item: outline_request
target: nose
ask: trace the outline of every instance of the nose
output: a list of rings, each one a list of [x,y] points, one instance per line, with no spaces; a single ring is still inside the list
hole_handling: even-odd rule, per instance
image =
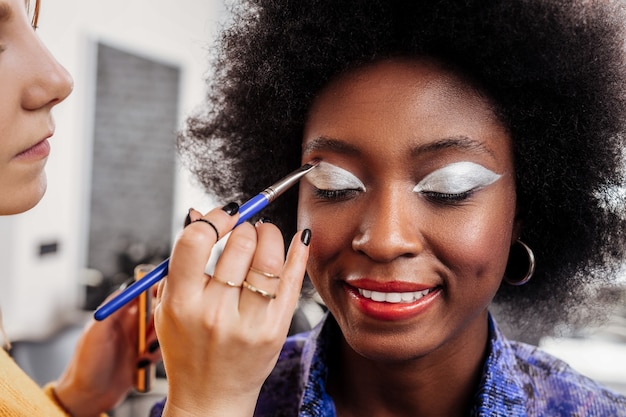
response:
[[[390,190],[367,202],[367,207],[360,221],[359,229],[352,241],[353,250],[363,253],[373,260],[380,262],[389,262],[401,257],[414,257],[423,251],[424,247],[423,237],[419,230],[415,208],[414,194],[409,190]]]
[[[26,61],[24,77],[25,81],[25,85],[22,96],[22,107],[28,110],[36,110],[43,107],[51,107],[63,101],[71,92],[73,88],[73,79],[67,70],[59,63],[45,46],[35,33],[31,31],[32,35],[32,39],[28,42],[28,50],[24,52]]]

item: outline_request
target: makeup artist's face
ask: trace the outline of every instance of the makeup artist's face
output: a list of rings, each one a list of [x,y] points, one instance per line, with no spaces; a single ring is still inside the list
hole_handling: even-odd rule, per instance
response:
[[[0,0],[0,215],[19,213],[32,207],[41,199],[46,187],[44,168],[49,152],[48,138],[54,133],[54,124],[51,114],[52,107],[65,99],[72,89],[72,79],[66,71],[52,56],[39,39],[31,25],[27,15],[24,0]]]
[[[350,346],[366,357],[396,360],[415,358],[445,349],[462,350],[467,342],[485,345],[487,308],[501,282],[513,236],[516,199],[511,144],[507,131],[494,115],[487,100],[454,74],[428,61],[393,60],[376,63],[344,75],[327,86],[314,101],[306,123],[303,140],[303,163],[317,157],[323,162],[301,182],[299,198],[299,228],[308,227],[313,231],[308,272],[321,296],[338,322]]]

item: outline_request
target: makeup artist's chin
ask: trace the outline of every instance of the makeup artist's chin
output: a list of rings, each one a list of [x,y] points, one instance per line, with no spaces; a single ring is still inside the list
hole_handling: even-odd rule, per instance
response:
[[[9,215],[22,213],[36,206],[43,197],[47,187],[47,178],[45,173],[42,169],[37,178],[32,180],[26,185],[15,185],[14,192],[8,194],[13,196],[7,201],[0,202],[0,215]]]

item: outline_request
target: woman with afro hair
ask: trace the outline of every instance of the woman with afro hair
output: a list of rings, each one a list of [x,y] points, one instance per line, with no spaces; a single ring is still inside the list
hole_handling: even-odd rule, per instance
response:
[[[190,210],[191,224],[179,235],[170,264],[170,274],[160,289],[155,320],[170,386],[167,400],[154,407],[152,415],[369,416],[626,416],[626,398],[579,374],[557,359],[512,337],[533,340],[563,328],[599,322],[611,309],[611,300],[597,298],[598,290],[615,285],[625,258],[624,150],[626,130],[625,14],[623,2],[592,0],[450,0],[424,1],[350,0],[243,0],[232,8],[232,17],[219,42],[205,106],[190,118],[178,141],[184,159],[208,192],[222,199],[244,201],[299,165],[313,161],[318,164],[294,189],[269,206],[255,225],[244,223],[232,232],[211,277],[202,269],[218,236],[227,233],[237,221],[237,203],[205,214]],[[307,277],[328,310],[321,322],[308,332],[285,338],[306,270]],[[285,257],[283,234],[294,238]],[[186,356],[188,368],[178,366]]]

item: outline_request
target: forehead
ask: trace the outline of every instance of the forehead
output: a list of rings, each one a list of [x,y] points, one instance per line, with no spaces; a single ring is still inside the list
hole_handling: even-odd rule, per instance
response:
[[[349,146],[363,147],[375,145],[388,151],[391,147],[404,154],[418,148],[454,138],[450,143],[473,143],[468,148],[483,148],[487,150],[494,144],[491,139],[502,142],[502,137],[507,138],[504,151],[508,151],[509,141],[506,127],[499,121],[489,98],[462,76],[434,61],[422,59],[391,59],[373,63],[347,72],[332,80],[318,95],[311,106],[305,126],[304,143],[305,150],[311,148],[313,141],[319,142],[320,137],[337,139]]]

